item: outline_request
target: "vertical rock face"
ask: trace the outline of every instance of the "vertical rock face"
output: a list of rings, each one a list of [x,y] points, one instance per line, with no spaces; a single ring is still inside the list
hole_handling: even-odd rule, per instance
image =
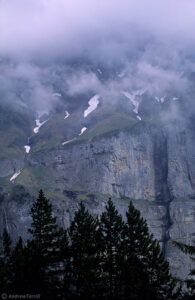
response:
[[[124,217],[130,198],[134,201],[135,205],[146,219],[151,230],[160,242],[167,258],[171,263],[173,274],[182,277],[186,277],[191,266],[191,260],[173,245],[172,240],[177,240],[190,243],[195,231],[195,198],[194,189],[195,177],[194,152],[195,146],[194,131],[188,127],[184,128],[177,124],[161,127],[140,123],[129,131],[124,131],[115,136],[109,138],[103,137],[87,142],[65,145],[40,157],[31,155],[26,163],[26,167],[29,171],[34,167],[40,166],[46,169],[51,173],[45,180],[49,186],[48,191],[53,193],[51,198],[59,221],[64,227],[68,225],[80,200],[84,199],[86,205],[92,213],[99,214],[103,211],[109,194],[113,197],[115,205]],[[2,227],[8,225],[13,236],[17,236],[19,231],[24,237],[30,222],[28,214],[30,202],[30,197],[23,192],[23,199],[19,198],[16,192],[12,197],[12,201],[3,201],[0,206]],[[56,193],[60,194],[59,199]]]
[[[73,146],[70,150],[65,148],[54,153],[52,153],[52,159],[56,160],[54,167],[55,176],[59,186],[67,188],[71,188],[78,181],[84,189],[99,192],[105,194],[110,194],[116,197],[130,197],[133,199],[145,199],[155,201],[154,162],[153,158],[154,152],[153,142],[148,129],[140,128],[140,132],[131,134],[123,133],[110,139],[102,139],[88,144],[84,144]]]
[[[76,145],[71,148],[60,150],[51,154],[52,160],[56,159],[56,163],[53,166],[57,185],[61,188],[72,189],[75,184],[79,184],[83,189],[104,194],[109,194],[114,197],[123,198],[127,197],[136,200],[140,199],[149,201],[151,205],[147,208],[136,204],[146,219],[156,237],[162,242],[162,246],[167,256],[171,263],[174,274],[185,277],[188,273],[191,261],[177,249],[172,245],[172,240],[178,240],[189,243],[195,231],[195,221],[194,210],[195,212],[194,191],[195,171],[194,158],[195,141],[193,131],[189,128],[184,129],[177,124],[165,127],[163,129],[140,125],[137,129],[130,133],[126,132],[121,133],[117,136],[109,139],[102,139],[89,144]]]

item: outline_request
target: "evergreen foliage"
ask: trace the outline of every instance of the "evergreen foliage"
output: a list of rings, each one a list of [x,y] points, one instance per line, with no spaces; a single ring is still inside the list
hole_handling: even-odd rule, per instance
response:
[[[60,295],[60,288],[61,288],[59,279],[61,259],[61,251],[60,247],[63,231],[59,229],[52,211],[52,206],[49,201],[45,196],[42,190],[40,190],[38,199],[33,203],[31,210],[32,221],[31,228],[29,231],[32,235],[32,241],[28,241],[28,248],[31,253],[31,262],[34,273],[37,274],[33,281],[33,290],[37,292],[37,286],[43,298],[44,297],[53,299],[55,293],[58,295],[58,290]]]
[[[100,218],[101,229],[103,236],[103,279],[104,285],[106,290],[105,291],[109,299],[118,299],[122,295],[121,286],[121,281],[122,277],[121,266],[123,259],[123,238],[122,238],[124,227],[124,223],[121,215],[119,215],[113,203],[110,198],[107,204],[105,213],[103,212]]]
[[[12,276],[11,270],[10,269],[11,251],[11,240],[9,235],[6,229],[4,229],[3,234],[3,243],[1,252],[0,263],[0,291],[1,289],[2,293],[6,293],[9,290],[11,282]]]
[[[70,244],[71,260],[70,268],[71,280],[72,292],[73,298],[81,298],[90,299],[96,297],[100,292],[101,270],[101,233],[99,227],[99,222],[97,218],[93,218],[86,209],[81,201],[78,212],[77,211],[69,229]]]
[[[141,216],[140,212],[134,207],[131,201],[128,210],[126,214],[127,220],[125,231],[125,264],[126,272],[124,272],[126,278],[128,279],[125,285],[127,294],[132,294],[132,296],[138,299],[142,297],[149,299],[153,298],[158,299],[167,299],[178,296],[177,291],[172,295],[175,285],[174,280],[170,274],[168,262],[165,260],[160,248],[159,244],[150,233],[146,221]],[[135,276],[130,276],[132,272]],[[139,282],[139,285],[136,283]]]
[[[26,260],[25,257],[25,253],[22,238],[20,237],[15,247],[12,252],[10,260],[10,268],[12,275],[12,281],[10,285],[10,291],[14,294],[20,294],[25,292],[29,292],[28,287],[25,283],[26,283],[26,266],[28,265]]]
[[[179,291],[177,291],[175,281],[170,274],[169,265],[165,260],[158,243],[148,229],[146,221],[142,217],[130,201],[125,223],[110,198],[107,204],[106,209],[99,218],[92,216],[81,202],[69,227],[65,230],[58,227],[52,211],[52,205],[41,190],[37,199],[33,204],[30,213],[32,217],[32,223],[29,231],[33,237],[24,244],[20,237],[15,247],[11,247],[11,239],[5,229],[3,235],[3,245],[0,255],[0,293],[27,294],[40,294],[42,299],[123,299],[142,300],[180,299]]]
[[[187,288],[188,288],[188,292],[185,296],[185,299],[194,299],[195,291],[195,282],[194,278],[195,274],[195,268],[194,268],[190,271],[189,275],[191,276],[191,279],[186,280]],[[195,245],[186,245],[186,244],[175,241],[173,243],[183,252],[186,254],[190,255],[191,260],[195,262]],[[195,240],[194,239],[193,244],[195,244]]]

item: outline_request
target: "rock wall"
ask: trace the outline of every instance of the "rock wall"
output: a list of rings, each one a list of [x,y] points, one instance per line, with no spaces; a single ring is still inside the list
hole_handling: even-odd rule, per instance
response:
[[[116,206],[124,217],[130,198],[134,201],[136,207],[141,210],[143,217],[147,219],[149,227],[161,244],[167,258],[171,263],[173,274],[183,278],[187,277],[192,261],[173,245],[172,240],[177,240],[190,243],[195,233],[195,167],[194,163],[195,157],[194,151],[195,147],[194,131],[189,127],[184,128],[176,123],[165,127],[151,126],[142,122],[130,131],[125,131],[109,138],[103,137],[90,142],[65,145],[40,157],[36,155],[29,155],[25,164],[28,169],[40,165],[51,170],[52,176],[48,179],[50,192],[61,194],[61,197],[52,197],[54,209],[58,216],[59,223],[64,226],[68,226],[73,215],[78,206],[80,199],[85,199],[85,203],[93,214],[99,214],[104,210],[109,194],[113,197]],[[2,201],[0,208],[2,226],[8,226],[13,236],[18,236],[19,231],[24,237],[30,220],[28,214],[31,199],[26,195],[22,201],[17,200],[14,194],[11,200]]]

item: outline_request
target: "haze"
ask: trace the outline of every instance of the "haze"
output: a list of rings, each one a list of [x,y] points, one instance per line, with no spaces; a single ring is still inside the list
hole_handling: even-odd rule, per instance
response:
[[[64,65],[66,75],[66,66],[76,61],[83,63],[87,60],[94,64],[108,67],[117,65],[126,73],[121,80],[112,79],[102,83],[93,72],[86,69],[70,72],[64,78],[64,87],[69,95],[83,93],[90,89],[96,92],[101,92],[105,94],[108,88],[115,99],[116,91],[126,88],[131,89],[149,89],[151,93],[163,94],[167,90],[174,89],[179,94],[188,88],[188,74],[195,71],[194,56],[195,37],[194,33],[195,25],[195,1],[189,0],[80,0],[1,0],[0,7],[0,48],[1,64],[0,89],[1,101],[14,101],[15,89],[19,89],[12,83],[20,79],[26,80],[31,87],[31,101],[44,107],[45,102],[51,106],[54,99],[50,96],[53,91],[51,87],[48,88],[48,81],[52,83],[51,72],[51,66],[58,64]],[[37,100],[37,94],[42,96],[42,102]],[[43,74],[47,84],[42,80]],[[9,98],[6,92],[9,88]],[[11,96],[9,86],[12,90]]]

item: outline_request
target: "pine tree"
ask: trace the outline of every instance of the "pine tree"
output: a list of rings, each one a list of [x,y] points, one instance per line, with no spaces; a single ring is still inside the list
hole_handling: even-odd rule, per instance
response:
[[[2,251],[0,251],[0,294],[2,294],[6,292],[5,284],[4,269],[4,263],[3,258]]]
[[[187,285],[188,291],[189,292],[185,295],[185,299],[194,299],[195,295],[195,279],[194,281],[193,276],[195,276],[195,268],[194,268],[190,271],[189,275],[192,278],[185,281]],[[172,243],[180,249],[180,250],[186,254],[190,255],[191,260],[195,262],[195,245],[186,245],[186,244],[175,241]],[[195,244],[195,240],[194,239],[193,244]]]
[[[70,282],[71,284],[70,275],[70,262],[71,254],[68,236],[67,230],[63,230],[63,233],[60,240],[60,246],[59,244],[60,250],[60,260],[61,260],[63,265],[61,271],[61,275],[63,279],[62,291],[62,295],[65,299],[69,299],[71,295],[70,288]]]
[[[60,247],[61,239],[63,233],[61,229],[60,231],[56,222],[56,217],[53,216],[52,210],[52,206],[49,201],[44,195],[43,191],[40,190],[38,199],[34,202],[31,211],[32,220],[31,229],[28,230],[32,235],[32,240],[28,242],[28,249],[29,259],[31,267],[31,274],[32,284],[31,288],[35,291],[39,290],[44,298],[48,299],[60,297],[60,292],[61,282],[60,278],[61,268],[61,251]]]
[[[80,202],[79,210],[75,214],[74,218],[68,231],[69,233],[70,240],[71,262],[70,269],[72,292],[72,297],[75,299],[90,299],[95,297],[100,293],[101,257],[100,255],[101,251],[101,236],[99,228],[99,223],[97,218],[93,218],[86,209],[84,205]]]
[[[23,246],[23,242],[21,237],[20,237],[12,252],[12,254],[10,260],[10,270],[12,274],[12,281],[10,287],[10,291],[14,294],[22,294],[26,292],[27,293],[29,292],[28,288],[26,284],[26,278],[27,274],[26,270],[28,261],[26,260],[25,251],[25,247]]]
[[[135,299],[140,299],[140,297],[144,297],[144,299],[170,299],[174,297],[175,280],[170,276],[169,265],[165,260],[158,243],[149,232],[149,230],[146,221],[141,216],[140,212],[134,207],[131,201],[128,210],[126,214],[127,218],[125,233],[126,259],[125,269],[126,267],[126,277],[130,281],[126,283],[126,289],[127,293],[131,293]]]
[[[11,251],[11,246],[12,242],[10,236],[7,231],[8,230],[4,229],[3,236],[3,249],[2,254],[3,262],[4,268],[3,266],[4,272],[4,279],[5,287],[8,291],[9,290],[12,279],[12,274],[10,269]]]
[[[113,203],[110,198],[107,204],[106,208],[106,212],[103,212],[100,219],[101,228],[104,239],[103,246],[103,273],[104,271],[103,279],[104,285],[106,288],[105,292],[109,299],[118,299],[121,294],[121,262],[123,258],[123,252],[122,245],[123,247],[122,235],[124,224],[121,214],[120,216]]]
[[[0,255],[0,289],[2,293],[5,293],[9,291],[12,278],[12,275],[10,269],[11,248],[11,243],[12,245],[11,239],[6,229],[4,229],[3,234],[3,244],[2,249]]]
[[[9,260],[11,253],[11,239],[6,229],[4,229],[3,236],[3,254],[4,260]]]

